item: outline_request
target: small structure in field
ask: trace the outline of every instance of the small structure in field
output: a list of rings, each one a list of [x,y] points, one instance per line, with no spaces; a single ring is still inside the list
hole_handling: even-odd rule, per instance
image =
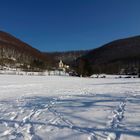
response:
[[[64,72],[69,69],[69,65],[64,64],[62,60],[60,60],[59,63],[59,69],[64,71]]]

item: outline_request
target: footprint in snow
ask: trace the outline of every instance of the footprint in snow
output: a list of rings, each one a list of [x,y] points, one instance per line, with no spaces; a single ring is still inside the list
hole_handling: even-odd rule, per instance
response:
[[[107,140],[116,140],[116,134],[114,133],[110,133],[107,138]]]
[[[42,138],[37,135],[32,135],[30,139],[31,140],[42,140]]]

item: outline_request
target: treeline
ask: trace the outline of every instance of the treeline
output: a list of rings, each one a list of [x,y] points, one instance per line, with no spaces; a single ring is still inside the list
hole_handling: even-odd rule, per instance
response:
[[[138,37],[135,37],[114,41],[103,46],[99,48],[95,49],[91,51],[85,55],[79,58],[73,63],[73,67],[77,72],[79,75],[88,76],[89,76],[96,73],[97,74],[103,73],[112,74],[121,74],[119,73],[126,74],[137,74],[139,73],[140,65],[140,36],[136,36]]]
[[[48,65],[51,67],[58,67],[58,64],[61,59],[65,64],[72,66],[70,65],[74,62],[72,61],[75,61],[80,57],[88,53],[90,51],[88,50],[81,50],[77,51],[73,51],[59,52],[45,52],[44,54],[47,60]]]
[[[69,65],[70,69],[69,70],[80,76],[89,76],[96,73],[97,74],[103,73],[112,74],[135,74],[139,73],[140,69],[140,36],[133,37],[114,41],[105,45],[102,46],[102,47],[91,50],[83,51],[84,50],[78,51],[57,52],[47,53],[41,52],[27,44],[7,33],[3,32],[0,31],[0,66],[4,67],[5,66],[19,68],[29,71],[36,71],[53,70],[58,69],[58,65],[60,60],[62,60],[64,64]]]
[[[46,59],[42,53],[36,49],[33,48],[27,44],[6,33],[4,32],[0,32],[0,64],[1,68],[3,67],[20,68],[24,70],[38,71],[46,69]]]

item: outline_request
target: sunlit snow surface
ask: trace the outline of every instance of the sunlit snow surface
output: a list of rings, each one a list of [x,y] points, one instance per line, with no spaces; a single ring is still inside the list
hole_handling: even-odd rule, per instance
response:
[[[140,79],[134,78],[128,79],[120,78],[122,79],[108,78],[101,78],[97,79],[93,78],[85,78],[57,76],[16,76],[0,75],[0,140],[140,140]]]

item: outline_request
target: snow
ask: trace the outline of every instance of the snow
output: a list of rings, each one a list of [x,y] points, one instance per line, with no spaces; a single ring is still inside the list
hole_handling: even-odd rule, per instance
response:
[[[16,75],[0,75],[0,140],[139,140],[140,138],[140,79],[136,78],[115,78],[114,76],[110,76],[106,78],[84,78],[64,76],[38,76]]]
[[[24,75],[28,76],[26,75],[31,76],[49,76],[47,75],[51,76],[49,75],[55,76],[53,75],[57,76],[55,75],[60,76],[69,76],[69,74],[67,72],[63,71],[56,70],[50,71],[46,71],[48,70],[41,72],[30,72],[24,71],[19,68],[15,68],[5,67],[1,68],[0,66],[1,70],[0,68],[0,74],[7,75]]]

